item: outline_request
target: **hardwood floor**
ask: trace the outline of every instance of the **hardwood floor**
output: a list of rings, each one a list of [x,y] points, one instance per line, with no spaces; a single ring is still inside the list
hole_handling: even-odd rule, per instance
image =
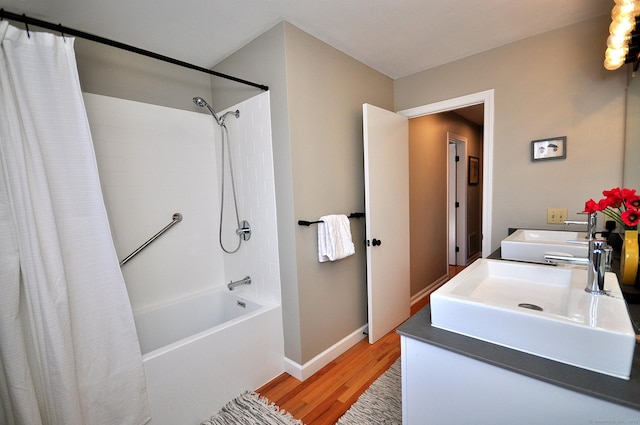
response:
[[[312,376],[303,382],[284,373],[255,391],[308,425],[334,425],[368,387],[400,357],[400,338],[394,329],[374,344],[370,344],[366,338],[362,340]],[[422,308],[430,301],[428,296],[411,306],[411,316]],[[464,267],[453,266],[448,269],[450,279]]]

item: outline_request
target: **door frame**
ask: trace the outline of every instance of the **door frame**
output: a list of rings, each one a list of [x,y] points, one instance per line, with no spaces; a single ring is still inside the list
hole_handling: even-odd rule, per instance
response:
[[[458,97],[447,100],[398,111],[397,113],[405,116],[410,119],[418,117],[452,110],[483,103],[484,111],[483,147],[482,170],[483,180],[482,213],[482,257],[487,257],[491,254],[492,236],[492,201],[493,187],[492,183],[493,167],[494,110],[494,89],[484,91],[480,92]]]

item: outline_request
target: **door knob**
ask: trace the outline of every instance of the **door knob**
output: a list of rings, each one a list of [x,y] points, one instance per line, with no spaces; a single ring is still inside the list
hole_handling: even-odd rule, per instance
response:
[[[380,246],[382,244],[381,240],[379,240],[374,238],[372,241],[372,245],[375,246]]]

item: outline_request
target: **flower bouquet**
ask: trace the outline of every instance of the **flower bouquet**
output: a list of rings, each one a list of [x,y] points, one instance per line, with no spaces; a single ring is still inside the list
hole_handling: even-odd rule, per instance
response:
[[[585,203],[585,212],[589,213],[602,212],[608,217],[617,223],[625,230],[622,248],[620,269],[621,277],[621,283],[628,285],[633,285],[636,279],[638,268],[639,245],[638,242],[638,224],[640,221],[640,196],[637,195],[635,189],[621,188],[618,187],[603,191],[604,198],[596,202],[592,198]]]
[[[638,223],[640,222],[640,196],[637,195],[635,189],[619,188],[614,188],[602,192],[605,197],[597,202],[592,199],[588,200],[585,205],[585,212],[590,213],[601,211],[608,217],[615,221],[625,230],[637,230]]]

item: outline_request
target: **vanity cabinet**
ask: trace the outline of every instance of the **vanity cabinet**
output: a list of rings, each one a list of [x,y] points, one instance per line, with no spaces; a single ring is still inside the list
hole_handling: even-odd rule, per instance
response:
[[[636,351],[630,381],[600,374],[506,348],[432,327],[430,323],[430,310],[427,306],[400,327],[398,332],[401,336],[403,425],[443,424],[504,424],[508,423],[527,424],[640,424],[640,362]]]

